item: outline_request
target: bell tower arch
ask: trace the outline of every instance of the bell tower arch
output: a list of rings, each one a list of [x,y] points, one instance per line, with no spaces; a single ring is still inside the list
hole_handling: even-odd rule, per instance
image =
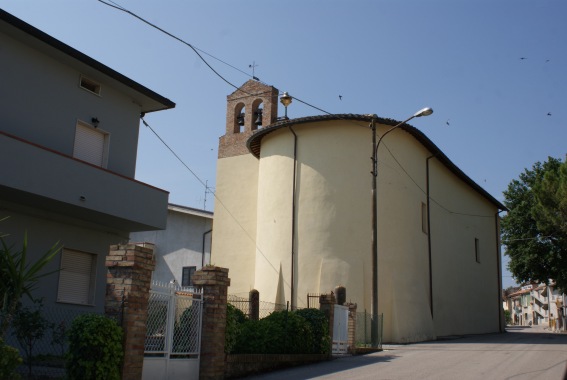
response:
[[[279,91],[275,87],[266,85],[254,80],[249,80],[233,93],[227,96],[226,128],[225,135],[221,137],[219,143],[218,158],[224,158],[247,154],[249,153],[246,147],[246,140],[258,129],[264,127],[276,122],[278,110],[278,97]]]

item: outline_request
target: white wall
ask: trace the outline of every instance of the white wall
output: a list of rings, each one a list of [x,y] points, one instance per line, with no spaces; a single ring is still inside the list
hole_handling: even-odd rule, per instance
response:
[[[188,266],[195,266],[197,270],[201,268],[203,261],[205,265],[210,264],[211,233],[204,234],[212,229],[212,215],[207,217],[168,209],[167,229],[159,231],[135,232],[130,234],[130,242],[139,243],[145,242],[154,244],[154,254],[156,258],[156,266],[151,279],[167,283],[175,279],[178,284],[182,284],[182,268]],[[205,237],[205,244],[203,248],[203,237]],[[205,254],[203,259],[203,250]]]

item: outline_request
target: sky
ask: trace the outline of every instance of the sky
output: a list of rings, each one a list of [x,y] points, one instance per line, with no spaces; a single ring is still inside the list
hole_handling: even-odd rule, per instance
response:
[[[536,162],[552,157],[564,159],[567,152],[567,3],[563,0],[376,0],[340,1],[290,0],[286,1],[226,0],[118,0],[114,3],[152,23],[196,48],[207,64],[190,47],[127,13],[95,0],[0,0],[0,8],[173,101],[175,109],[146,114],[145,120],[160,138],[144,125],[140,126],[136,179],[169,191],[171,203],[213,211],[218,138],[225,133],[226,97],[245,82],[254,74],[263,82],[318,108],[310,107],[296,100],[288,108],[289,118],[335,113],[376,114],[380,117],[404,120],[426,105],[435,109],[432,116],[412,120],[411,124],[421,130],[466,174],[502,203],[507,185]],[[504,258],[503,288],[514,285]]]

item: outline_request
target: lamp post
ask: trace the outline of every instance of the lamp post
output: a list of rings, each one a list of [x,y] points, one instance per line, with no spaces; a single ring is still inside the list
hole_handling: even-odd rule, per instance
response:
[[[377,188],[378,166],[378,149],[381,142],[386,135],[414,118],[431,115],[434,111],[430,108],[423,108],[412,116],[389,129],[385,133],[381,135],[376,143],[376,130],[375,117],[374,115],[371,122],[372,138],[372,143],[373,147],[372,158],[373,166],[372,177],[372,287],[371,291],[372,297],[371,341],[372,348],[378,348],[378,242],[377,237],[378,233],[377,214]]]
[[[280,102],[284,105],[285,109],[285,114],[284,119],[286,120],[288,119],[287,112],[287,108],[292,102],[292,97],[287,94],[289,93],[285,92],[284,92],[282,96],[280,98]]]

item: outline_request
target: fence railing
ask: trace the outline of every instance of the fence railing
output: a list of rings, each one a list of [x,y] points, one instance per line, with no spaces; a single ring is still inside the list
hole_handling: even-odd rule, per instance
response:
[[[356,312],[355,342],[356,347],[371,347],[372,343],[371,334],[372,319],[372,315],[366,311]],[[383,325],[383,313],[378,316],[378,347],[376,348],[382,349]]]
[[[250,298],[241,297],[234,295],[227,295],[227,301],[242,312],[251,319],[254,314],[254,302],[250,300]],[[258,319],[262,319],[268,316],[275,311],[280,311],[285,310],[289,307],[285,304],[279,304],[262,301],[256,301],[258,305],[257,307],[258,309]]]
[[[150,292],[148,310],[147,328],[144,351],[147,356],[185,357],[198,355],[200,350],[200,341],[202,306],[202,291],[192,287],[181,287],[175,284],[153,282]]]
[[[88,309],[62,305],[62,306],[51,305],[45,306],[38,303],[23,306],[12,321],[11,326],[5,336],[5,343],[18,349],[23,360],[23,364],[17,370],[24,379],[57,379],[65,377],[65,356],[68,350],[68,333],[74,319],[80,315],[89,314],[104,314],[100,312],[96,312]]]

